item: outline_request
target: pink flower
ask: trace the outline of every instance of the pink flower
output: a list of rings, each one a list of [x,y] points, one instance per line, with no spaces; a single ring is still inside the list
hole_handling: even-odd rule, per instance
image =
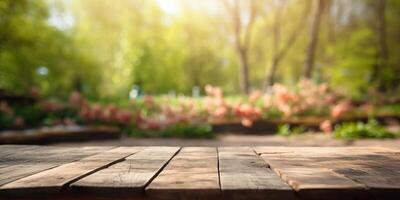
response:
[[[132,117],[132,113],[131,113],[127,111],[120,111],[118,112],[117,112],[115,117],[117,122],[121,124],[129,124],[131,121]]]
[[[325,133],[327,134],[331,133],[333,128],[332,129],[332,124],[330,120],[326,120],[322,122],[319,126],[320,130],[321,130]]]
[[[153,107],[154,105],[154,98],[152,96],[148,95],[147,95],[142,98],[144,98],[144,102],[147,107]]]
[[[97,119],[101,118],[102,114],[102,107],[100,105],[96,104],[90,107],[90,119],[94,120]]]
[[[32,97],[39,97],[40,96],[40,92],[39,88],[35,87],[31,87],[29,92]]]
[[[255,91],[254,91],[250,94],[249,98],[249,102],[252,103],[256,102],[262,95],[262,92],[257,90]]]
[[[69,105],[73,108],[79,108],[84,104],[85,100],[79,92],[75,91],[71,93],[69,97]]]
[[[47,101],[43,101],[45,102],[41,102],[40,106],[43,111],[48,112],[56,112],[62,110],[65,106],[63,104],[55,102]]]
[[[205,88],[206,94],[211,97],[221,98],[223,97],[223,93],[221,88],[217,87],[214,87],[210,85],[206,85]]]
[[[214,98],[213,100],[213,104],[216,106],[223,106],[225,103],[223,98]]]
[[[241,121],[241,124],[246,127],[251,127],[253,125],[253,121],[251,119],[247,118],[243,118]]]
[[[0,113],[4,113],[8,115],[13,115],[14,113],[14,112],[10,106],[9,106],[7,102],[3,101],[1,101],[0,104]]]
[[[210,85],[206,85],[205,87],[205,91],[207,95],[211,96],[213,93],[213,87]]]
[[[89,106],[83,106],[80,111],[79,114],[80,117],[85,121],[91,120],[90,119],[90,110]]]
[[[318,88],[319,93],[326,93],[327,92],[329,88],[327,84],[325,83],[323,83],[319,85]]]
[[[101,116],[99,117],[103,120],[107,122],[116,121],[116,115],[118,111],[118,108],[116,106],[112,105],[108,105],[102,112]]]
[[[240,116],[249,117],[251,117],[253,112],[253,108],[248,104],[241,104],[237,110],[237,114]]]
[[[226,107],[222,106],[220,107],[219,107],[214,111],[213,116],[218,118],[222,118],[226,115],[227,111],[228,111]]]
[[[282,111],[285,117],[289,117],[293,114],[292,110],[289,106],[285,105],[279,107],[280,109],[280,111]]]
[[[14,126],[19,127],[21,127],[25,125],[25,121],[21,116],[20,118],[19,116],[15,118],[14,121]]]
[[[63,124],[68,125],[75,125],[76,124],[75,121],[69,118],[65,118],[63,121]]]
[[[341,117],[350,111],[351,111],[352,107],[351,102],[345,100],[340,102],[331,109],[331,116],[336,119]]]
[[[241,118],[241,122],[243,126],[249,127],[253,125],[253,121],[259,119],[261,116],[261,111],[259,108],[255,108],[248,104],[240,104],[235,106],[235,115]]]
[[[267,108],[268,108],[274,105],[273,99],[271,95],[265,95],[264,98],[264,107]]]
[[[160,121],[159,121],[155,119],[147,119],[142,122],[143,123],[138,124],[139,128],[143,130],[159,130],[161,129],[161,125]]]

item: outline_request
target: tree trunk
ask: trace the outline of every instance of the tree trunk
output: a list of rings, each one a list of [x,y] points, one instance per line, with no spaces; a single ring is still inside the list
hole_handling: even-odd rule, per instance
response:
[[[273,52],[272,60],[269,72],[267,73],[266,80],[264,86],[264,90],[267,90],[269,86],[271,86],[274,84],[276,71],[278,66],[279,59],[278,57],[280,53],[279,50],[280,42],[281,30],[280,32],[281,20],[281,13],[283,8],[283,4],[279,4],[276,9],[275,17],[274,21],[273,30],[273,45],[272,54]]]
[[[377,26],[378,44],[378,57],[376,67],[376,74],[378,81],[380,90],[384,90],[386,89],[382,72],[387,66],[388,54],[388,49],[386,41],[386,23],[385,16],[386,4],[386,0],[378,0],[377,11],[377,16],[378,22]]]
[[[301,31],[303,30],[304,22],[307,17],[309,10],[309,4],[306,4],[302,15],[298,23],[289,36],[282,48],[279,48],[281,42],[280,38],[281,34],[280,28],[281,24],[281,18],[282,20],[281,13],[283,8],[282,5],[278,8],[275,18],[273,29],[273,52],[272,61],[269,68],[269,71],[267,70],[264,83],[264,89],[265,91],[271,86],[275,83],[276,72],[279,66],[281,61],[285,56],[291,47],[296,41]]]
[[[244,29],[242,26],[242,19],[241,12],[238,0],[235,0],[232,8],[229,6],[227,1],[224,1],[227,8],[232,11],[233,24],[235,40],[236,51],[239,59],[239,68],[240,66],[239,73],[240,89],[243,94],[249,94],[250,90],[249,71],[248,52],[250,44],[250,40],[252,27],[254,22],[256,13],[255,8],[256,8],[253,1],[251,3],[250,18],[248,24]]]
[[[318,41],[321,18],[324,11],[325,4],[325,0],[317,0],[316,4],[317,4],[315,8],[314,15],[311,27],[310,34],[310,38],[307,51],[305,64],[304,68],[304,72],[303,76],[306,78],[311,78],[313,70],[315,58],[315,52],[317,45]]]
[[[247,94],[249,94],[250,90],[249,75],[249,68],[248,63],[247,54],[246,50],[242,49],[238,49],[239,58],[240,62],[240,85],[242,93]]]
[[[274,57],[273,61],[272,61],[270,69],[265,82],[265,86],[264,90],[268,89],[268,87],[273,85],[275,82],[275,76],[280,60],[278,57]]]

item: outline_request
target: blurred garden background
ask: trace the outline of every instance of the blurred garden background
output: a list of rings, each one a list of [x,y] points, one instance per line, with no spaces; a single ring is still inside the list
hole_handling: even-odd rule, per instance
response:
[[[147,137],[215,138],[218,133],[265,134],[278,134],[282,137],[305,134],[324,134],[324,137],[349,139],[370,138],[396,138],[400,131],[400,0],[247,0],[117,0],[0,0],[0,138],[6,143],[23,142],[25,136],[52,132],[73,131],[79,132],[84,128],[95,127],[94,132],[116,132],[125,136]]]

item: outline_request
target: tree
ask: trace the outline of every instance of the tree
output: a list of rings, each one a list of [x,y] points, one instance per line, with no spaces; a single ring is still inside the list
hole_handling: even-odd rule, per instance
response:
[[[315,58],[315,53],[318,42],[319,33],[321,20],[323,14],[327,3],[329,1],[325,0],[315,0],[316,2],[316,6],[315,6],[313,18],[310,31],[308,47],[307,48],[306,59],[304,68],[304,72],[303,76],[306,78],[311,78],[313,70]]]
[[[10,90],[17,93],[22,92],[26,92],[32,87],[38,87],[44,95],[50,94],[64,95],[71,89],[73,84],[71,80],[76,66],[85,63],[76,52],[66,31],[50,23],[51,11],[55,12],[55,8],[50,5],[48,1],[42,0],[33,1],[27,0],[21,0],[17,1],[9,0],[2,0],[0,4],[0,88]],[[40,73],[39,69],[45,70]]]
[[[373,68],[372,76],[371,81],[373,82],[377,82],[379,89],[383,90],[387,88],[383,82],[384,74],[381,72],[386,70],[386,68],[388,63],[388,48],[386,40],[386,21],[385,17],[386,9],[386,0],[378,0],[374,6],[375,7],[376,19],[377,19],[376,32],[378,44],[378,47],[376,63]]]
[[[289,35],[282,48],[280,48],[281,44],[281,39],[282,13],[286,3],[286,1],[273,1],[278,3],[275,9],[275,13],[273,25],[272,30],[273,34],[272,35],[273,39],[272,58],[269,69],[267,71],[264,83],[264,89],[266,89],[274,84],[276,72],[282,60],[293,45],[296,41],[299,35],[302,30],[303,24],[308,14],[308,5],[310,4],[305,3],[306,5],[300,17],[298,22],[295,27]]]
[[[243,11],[241,10],[239,0],[234,0],[232,6],[228,1],[224,1],[226,7],[231,15],[234,34],[234,39],[236,50],[239,60],[240,69],[239,73],[240,81],[241,92],[247,95],[250,91],[249,70],[248,52],[249,53],[251,34],[252,30],[257,14],[257,6],[254,0],[249,1],[249,18],[246,24],[243,21]]]

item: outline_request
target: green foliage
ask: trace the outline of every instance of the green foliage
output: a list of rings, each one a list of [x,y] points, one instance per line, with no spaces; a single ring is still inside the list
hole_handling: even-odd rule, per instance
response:
[[[13,123],[14,121],[14,117],[11,115],[1,112],[0,113],[0,130],[9,128]]]
[[[334,58],[335,61],[332,66],[325,69],[331,73],[332,85],[341,89],[344,94],[355,97],[363,97],[369,86],[372,76],[372,68],[375,63],[375,59],[374,55],[376,54],[375,45],[370,42],[375,36],[371,29],[367,27],[362,27],[357,30],[352,30],[352,34],[350,34],[347,40],[342,40],[327,48],[329,55]],[[339,87],[343,85],[347,87]]]
[[[165,0],[166,4],[176,4],[181,12],[170,14],[157,0],[124,0],[111,3],[107,0],[81,0],[61,1],[35,0],[1,0],[0,8],[0,87],[15,92],[27,92],[33,86],[39,88],[44,95],[53,95],[64,97],[72,90],[79,90],[91,99],[97,100],[101,98],[116,99],[126,99],[133,85],[137,85],[147,94],[163,94],[173,91],[177,93],[190,94],[194,85],[202,88],[207,84],[220,86],[228,93],[237,93],[239,89],[238,77],[239,71],[231,19],[226,13],[225,7],[216,0],[192,1],[171,1]],[[349,96],[359,98],[368,98],[366,91],[381,84],[392,89],[398,86],[398,75],[400,71],[400,40],[398,36],[400,31],[399,20],[400,2],[387,0],[386,13],[386,41],[388,48],[388,66],[382,67],[378,83],[374,79],[374,67],[377,61],[378,45],[376,7],[373,1],[329,1],[330,7],[322,20],[315,65],[314,80],[325,82]],[[309,4],[299,0],[285,1],[282,6],[277,6],[275,1],[260,1],[256,2],[259,9],[249,41],[250,80],[254,89],[262,89],[266,71],[270,66],[274,50],[272,32],[272,27],[279,8],[283,8],[279,36],[281,43],[275,48],[282,49],[293,31],[299,36],[280,63],[276,79],[289,85],[297,82],[305,60],[305,51],[308,40],[308,26],[303,26],[298,30],[298,23],[302,20],[308,25],[309,16],[301,20],[303,7]],[[40,66],[48,67],[48,75],[42,76],[36,72]],[[71,19],[71,26],[62,26],[64,18]],[[244,11],[246,4],[242,4]]]
[[[275,107],[271,107],[267,109],[264,109],[263,116],[266,119],[280,119],[283,115],[281,111]],[[261,105],[260,107],[262,107]]]
[[[289,124],[278,125],[278,135],[285,136],[289,136],[302,134],[307,132],[307,131],[306,127],[302,126],[291,127]]]
[[[13,106],[14,114],[14,115],[18,117],[22,117],[24,119],[24,123],[29,126],[36,126],[40,124],[43,120],[45,118],[45,114],[42,112],[41,108],[37,105],[27,105],[23,106],[19,105],[20,106]]]
[[[334,134],[336,138],[350,139],[369,138],[393,138],[397,135],[389,131],[384,127],[380,125],[379,124],[376,120],[369,120],[368,123],[358,122],[345,123],[341,125],[336,125],[335,127]]]
[[[81,79],[85,78],[85,83],[90,83],[91,78],[86,78],[85,73],[79,70],[84,70],[91,66],[91,61],[88,61],[77,49],[67,31],[50,24],[51,11],[60,12],[54,7],[50,8],[48,1],[42,0],[33,1],[27,0],[1,0],[0,6],[0,88],[7,89],[16,92],[27,92],[33,87],[39,88],[44,95],[50,94],[61,96],[68,94],[70,90],[77,89],[77,82]],[[48,69],[48,73],[41,75],[37,71],[40,67],[44,67]],[[95,76],[96,72],[90,72],[91,77]]]

